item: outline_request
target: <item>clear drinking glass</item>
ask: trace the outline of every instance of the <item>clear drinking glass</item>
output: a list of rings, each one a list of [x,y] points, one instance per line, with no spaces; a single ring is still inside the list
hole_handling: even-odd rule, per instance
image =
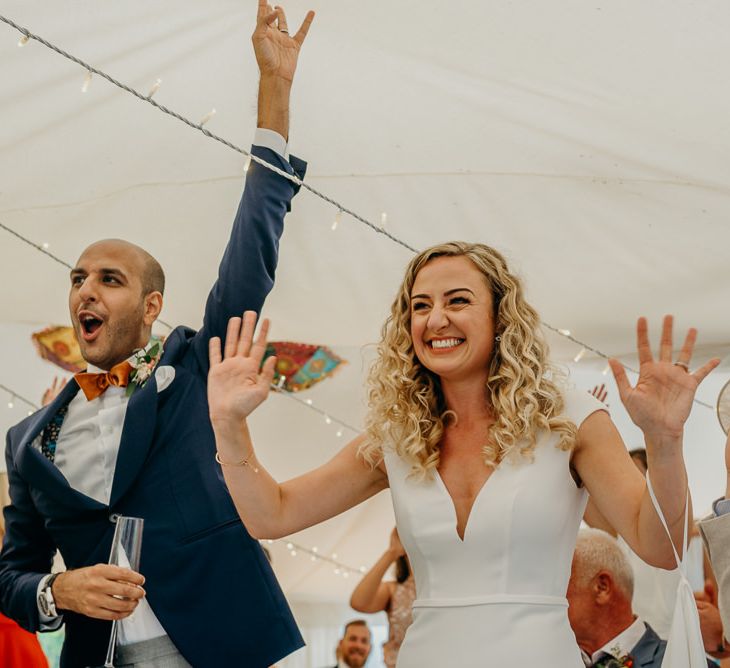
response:
[[[131,569],[135,571],[139,571],[144,520],[140,518],[123,516],[119,515],[116,521],[115,533],[113,538],[109,564]],[[113,620],[110,638],[104,668],[114,668],[114,659],[117,637],[117,620]]]

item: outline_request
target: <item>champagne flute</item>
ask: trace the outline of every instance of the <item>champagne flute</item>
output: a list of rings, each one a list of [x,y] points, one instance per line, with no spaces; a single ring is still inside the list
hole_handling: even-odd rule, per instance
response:
[[[144,520],[141,518],[117,515],[116,524],[112,545],[109,564],[131,569],[135,571],[139,571]],[[114,668],[114,659],[117,637],[117,620],[113,620],[110,638],[104,668]]]

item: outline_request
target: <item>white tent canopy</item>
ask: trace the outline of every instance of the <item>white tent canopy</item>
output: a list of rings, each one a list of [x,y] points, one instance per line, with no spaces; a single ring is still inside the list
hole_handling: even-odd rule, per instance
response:
[[[730,95],[726,80],[730,7],[721,1],[505,2],[293,2],[287,6],[293,27],[310,7],[318,12],[301,57],[292,102],[291,151],[309,161],[308,183],[378,225],[386,211],[388,231],[417,248],[452,238],[483,241],[504,251],[526,282],[529,298],[546,322],[634,366],[635,317],[648,315],[655,341],[662,314],[676,312],[678,329],[700,328],[699,360],[728,354],[728,279],[730,151]],[[246,158],[94,75],[83,94],[84,69],[34,40],[18,49],[19,32],[0,22],[3,93],[0,99],[0,222],[71,263],[86,244],[98,238],[124,237],[145,247],[161,261],[169,277],[163,320],[198,327],[242,188]],[[255,128],[256,71],[250,41],[256,2],[44,2],[5,0],[0,13],[146,95],[158,77],[163,83],[153,99],[196,122],[215,108],[207,129],[247,149]],[[325,344],[350,361],[344,370],[307,393],[316,407],[359,428],[364,414],[362,375],[410,252],[346,215],[332,232],[337,208],[303,190],[286,222],[276,286],[264,309],[273,322],[273,338]],[[35,357],[28,334],[50,323],[66,323],[67,269],[2,229],[1,384],[36,402],[55,369]],[[352,432],[339,437],[322,416],[285,397],[275,396],[255,415],[255,434],[262,459],[278,478],[293,476],[329,458]],[[370,565],[384,548],[393,516],[386,493],[364,505],[294,538],[353,566]],[[686,453],[696,509],[705,511],[724,488],[723,437],[712,408],[696,405],[688,426]],[[289,598],[300,601],[347,601],[354,580],[335,576],[330,565],[289,556],[284,545],[274,545],[275,566]],[[580,345],[550,333],[554,357],[574,368],[573,381],[584,389],[608,381],[611,410],[629,445],[640,443],[599,357],[589,354],[574,364]],[[730,371],[725,363],[699,390],[698,399],[712,406]],[[0,408],[3,428],[24,415],[18,400],[14,409]]]

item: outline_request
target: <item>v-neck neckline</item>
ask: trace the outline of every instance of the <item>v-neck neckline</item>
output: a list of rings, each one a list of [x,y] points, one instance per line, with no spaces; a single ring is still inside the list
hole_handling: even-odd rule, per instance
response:
[[[494,476],[498,472],[499,466],[494,467],[489,475],[482,484],[473,501],[465,520],[463,536],[459,535],[458,528],[458,513],[454,500],[439,471],[435,468],[435,473],[438,481],[446,497],[450,503],[454,518],[454,524],[453,531],[459,543],[461,544],[465,543],[471,522],[472,516],[476,507],[480,500],[485,490]]]

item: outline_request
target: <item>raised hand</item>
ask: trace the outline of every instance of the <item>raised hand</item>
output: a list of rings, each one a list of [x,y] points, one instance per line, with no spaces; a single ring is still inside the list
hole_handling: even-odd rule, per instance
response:
[[[608,407],[606,400],[607,396],[607,391],[605,388],[605,384],[602,383],[600,386],[596,385],[589,393],[597,399]]]
[[[299,52],[314,18],[314,11],[308,12],[301,26],[294,36],[290,36],[286,16],[283,9],[278,6],[272,7],[264,0],[259,0],[256,28],[252,36],[252,40],[259,69],[262,77],[269,76],[279,77],[291,82],[294,76]]]
[[[42,396],[41,403],[43,407],[51,403],[58,395],[64,387],[66,383],[66,379],[55,376],[51,385],[45,391]]]
[[[393,554],[396,559],[406,554],[405,549],[402,544],[400,540],[397,528],[393,528],[390,536],[389,549]]]
[[[672,338],[673,317],[669,315],[664,318],[658,359],[654,359],[648,339],[648,326],[645,318],[639,318],[637,325],[637,344],[639,360],[639,377],[635,386],[631,387],[623,367],[617,359],[609,360],[618,389],[620,398],[633,422],[648,436],[658,442],[667,439],[676,439],[682,436],[684,424],[690,413],[697,388],[702,381],[720,362],[716,357],[691,374],[689,368],[698,330],[690,327],[676,362],[672,362]]]
[[[221,341],[217,336],[210,339],[209,348],[210,369],[208,376],[208,398],[211,421],[242,421],[259,405],[267,398],[274,375],[276,360],[274,356],[267,358],[262,369],[261,364],[265,353],[269,321],[265,318],[261,323],[260,331],[255,343],[253,339],[257,317],[255,311],[246,311],[243,318],[234,317],[229,320],[223,354],[221,352]]]

